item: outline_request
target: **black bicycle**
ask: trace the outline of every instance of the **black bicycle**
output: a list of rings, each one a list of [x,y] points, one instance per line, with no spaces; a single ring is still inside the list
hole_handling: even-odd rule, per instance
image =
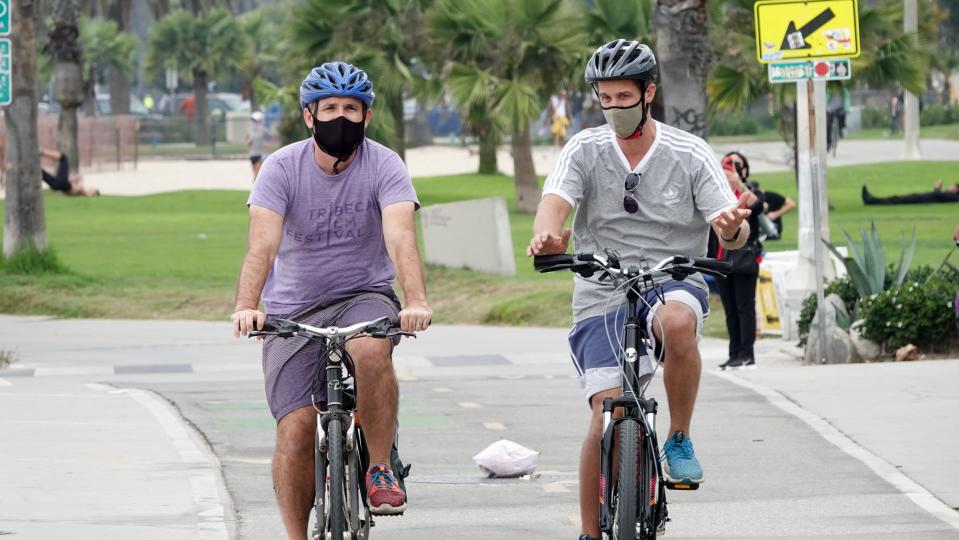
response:
[[[319,379],[325,369],[327,394],[325,401],[320,401],[316,395],[311,397],[318,416],[315,443],[315,525],[312,537],[316,540],[364,540],[369,538],[370,530],[374,523],[366,495],[365,472],[369,466],[369,455],[363,433],[356,416],[356,394],[353,382],[353,364],[345,346],[348,341],[358,337],[389,338],[396,335],[414,335],[399,331],[399,322],[387,316],[374,321],[362,322],[346,327],[315,327],[284,319],[267,320],[262,331],[249,332],[250,337],[274,335],[283,338],[302,336],[325,344],[321,353],[326,361],[319,363],[315,378]],[[403,491],[410,467],[402,464],[398,457],[395,437],[391,459],[394,473]]]
[[[651,348],[644,324],[638,318],[639,301],[645,302],[649,292],[655,292],[661,302],[665,302],[661,288],[654,282],[655,277],[668,276],[680,281],[697,272],[724,278],[732,269],[729,263],[713,259],[676,256],[665,259],[652,268],[642,268],[633,265],[621,270],[619,254],[608,249],[604,256],[588,253],[536,256],[533,264],[539,272],[569,270],[588,279],[598,273],[601,281],[608,280],[615,285],[614,298],[618,291],[625,290],[626,304],[622,337],[609,335],[610,343],[621,364],[623,393],[618,399],[606,398],[603,402],[603,435],[601,444],[600,499],[600,529],[611,538],[617,540],[651,540],[664,531],[668,516],[665,488],[690,490],[697,489],[699,484],[674,484],[667,481],[663,474],[655,422],[658,406],[656,399],[645,397],[645,392],[663,358],[664,347]],[[624,414],[614,419],[614,410],[622,408]],[[655,367],[651,366],[650,354],[655,355]],[[648,369],[640,369],[645,360]],[[613,462],[618,453],[618,463]]]

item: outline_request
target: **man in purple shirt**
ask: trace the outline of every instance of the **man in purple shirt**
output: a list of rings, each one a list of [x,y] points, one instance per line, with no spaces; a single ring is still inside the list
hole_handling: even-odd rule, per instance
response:
[[[364,71],[344,62],[330,62],[313,69],[300,87],[300,105],[312,138],[288,145],[270,156],[263,164],[248,201],[250,217],[248,248],[238,282],[235,312],[231,317],[236,337],[262,328],[265,318],[285,317],[316,326],[343,326],[380,317],[398,315],[403,331],[425,331],[431,320],[416,237],[414,214],[419,205],[408,171],[397,154],[364,136],[372,116],[373,88]],[[324,391],[312,377],[319,359],[317,346],[303,338],[280,339],[272,336],[264,341],[263,362],[268,405],[277,421],[277,442],[273,462],[274,487],[288,537],[305,540],[310,508],[314,493],[313,455],[316,418],[310,394]],[[371,465],[366,480],[371,509],[376,514],[403,513],[407,502],[389,465],[398,405],[398,385],[391,364],[392,341],[362,338],[349,341],[346,347],[355,364],[359,411],[369,447]],[[407,305],[402,310],[391,286],[397,276]],[[262,295],[265,313],[257,308]]]

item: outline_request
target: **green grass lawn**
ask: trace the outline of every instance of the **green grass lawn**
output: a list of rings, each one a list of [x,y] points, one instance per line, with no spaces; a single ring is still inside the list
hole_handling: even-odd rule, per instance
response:
[[[740,144],[754,142],[779,142],[783,140],[776,129],[765,129],[755,134],[749,135],[717,136],[712,136],[708,139],[714,144]],[[849,134],[839,141],[840,148],[843,140],[900,140],[904,138],[902,130],[893,135],[886,128],[867,128],[853,134]],[[920,138],[925,139],[936,139],[959,140],[959,124],[925,126],[920,128]]]
[[[228,319],[235,283],[245,248],[247,222],[244,191],[191,191],[136,197],[69,198],[47,193],[45,203],[49,239],[71,273],[63,275],[18,275],[0,270],[0,312],[82,317]],[[422,202],[427,205],[471,198],[501,196],[511,202],[511,223],[518,275],[512,278],[434,267],[427,268],[428,287],[437,322],[563,326],[570,322],[570,275],[535,273],[525,253],[533,218],[512,210],[512,177],[465,175],[416,179],[415,185]],[[864,207],[859,199],[860,186],[867,183],[877,195],[925,189],[939,176],[956,179],[959,162],[919,162],[837,168],[829,170],[829,194],[835,209],[829,214],[836,240],[841,226],[857,235],[859,228],[876,219],[890,260],[898,255],[899,232],[916,226],[919,237],[914,263],[937,264],[951,246],[951,231],[959,222],[959,205]],[[790,173],[755,175],[765,188],[795,197],[796,188]],[[769,250],[795,249],[797,213],[785,217],[786,240],[768,243]],[[714,315],[708,322],[707,335],[724,335],[721,307],[714,301]]]

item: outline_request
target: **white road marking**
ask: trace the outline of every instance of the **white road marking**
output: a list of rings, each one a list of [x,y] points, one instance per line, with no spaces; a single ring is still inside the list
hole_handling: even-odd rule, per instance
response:
[[[221,459],[222,462],[233,463],[237,463],[259,465],[271,465],[273,460],[266,458],[253,458],[231,457],[225,457]]]
[[[850,456],[862,462],[878,475],[904,494],[921,508],[945,522],[954,528],[959,529],[959,514],[926,489],[904,474],[896,467],[857,443],[824,419],[801,407],[779,392],[728,373],[709,371],[714,375],[751,390],[761,395],[778,408],[802,420],[828,441]]]
[[[5,387],[12,386],[12,383],[11,383],[4,379],[0,378],[0,387]]]
[[[115,389],[115,387],[110,385],[99,383],[86,383],[82,385],[89,389],[97,391],[110,391]]]
[[[405,368],[399,367],[395,367],[395,373],[398,381],[409,382],[418,380],[417,378],[411,374],[409,370]]]
[[[506,430],[506,426],[499,422],[483,422],[484,427],[489,430]]]
[[[444,387],[437,387],[432,389],[434,392],[443,393],[448,393],[452,392],[452,389]]]
[[[226,540],[230,537],[226,524],[227,508],[232,508],[223,480],[218,459],[201,438],[182,419],[169,403],[150,392],[138,389],[128,389],[127,394],[149,411],[160,424],[179,455],[182,462],[188,465],[190,481],[197,510],[199,536],[200,540]]]
[[[478,409],[483,407],[478,403],[474,402],[473,402],[461,402],[457,403],[463,408],[468,409]]]
[[[544,492],[549,493],[567,493],[571,491],[565,486],[563,482],[553,482],[549,483],[543,484],[543,488]]]

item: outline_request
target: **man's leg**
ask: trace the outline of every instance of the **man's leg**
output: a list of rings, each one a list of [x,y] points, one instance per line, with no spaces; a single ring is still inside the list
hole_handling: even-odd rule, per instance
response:
[[[701,373],[701,360],[696,340],[697,325],[696,314],[687,304],[677,301],[668,301],[656,310],[655,319],[651,325],[656,339],[665,346],[664,379],[670,413],[670,436],[679,431],[689,434],[692,415],[698,391]]]
[[[389,464],[397,416],[399,390],[391,359],[392,345],[389,339],[359,338],[347,342],[347,350],[355,365],[359,416],[369,448],[371,464]]]
[[[389,339],[359,338],[347,343],[347,349],[354,363],[357,388],[358,413],[370,454],[370,468],[366,473],[366,484],[371,510],[376,515],[401,514],[406,508],[406,498],[399,486],[391,466],[391,452],[397,418],[399,389],[391,361],[392,344]]]
[[[288,538],[292,540],[306,540],[309,515],[315,492],[314,473],[314,457],[316,422],[316,412],[312,406],[300,408],[288,414],[281,419],[277,427],[277,440],[272,466],[274,489]]]
[[[617,398],[623,393],[619,387],[599,392],[591,397],[590,404],[592,412],[590,424],[582,446],[579,466],[581,526],[582,533],[596,539],[600,539],[599,518],[599,496],[600,448],[603,424],[602,413],[602,401],[607,397]],[[616,415],[621,416],[622,411],[618,410]]]

